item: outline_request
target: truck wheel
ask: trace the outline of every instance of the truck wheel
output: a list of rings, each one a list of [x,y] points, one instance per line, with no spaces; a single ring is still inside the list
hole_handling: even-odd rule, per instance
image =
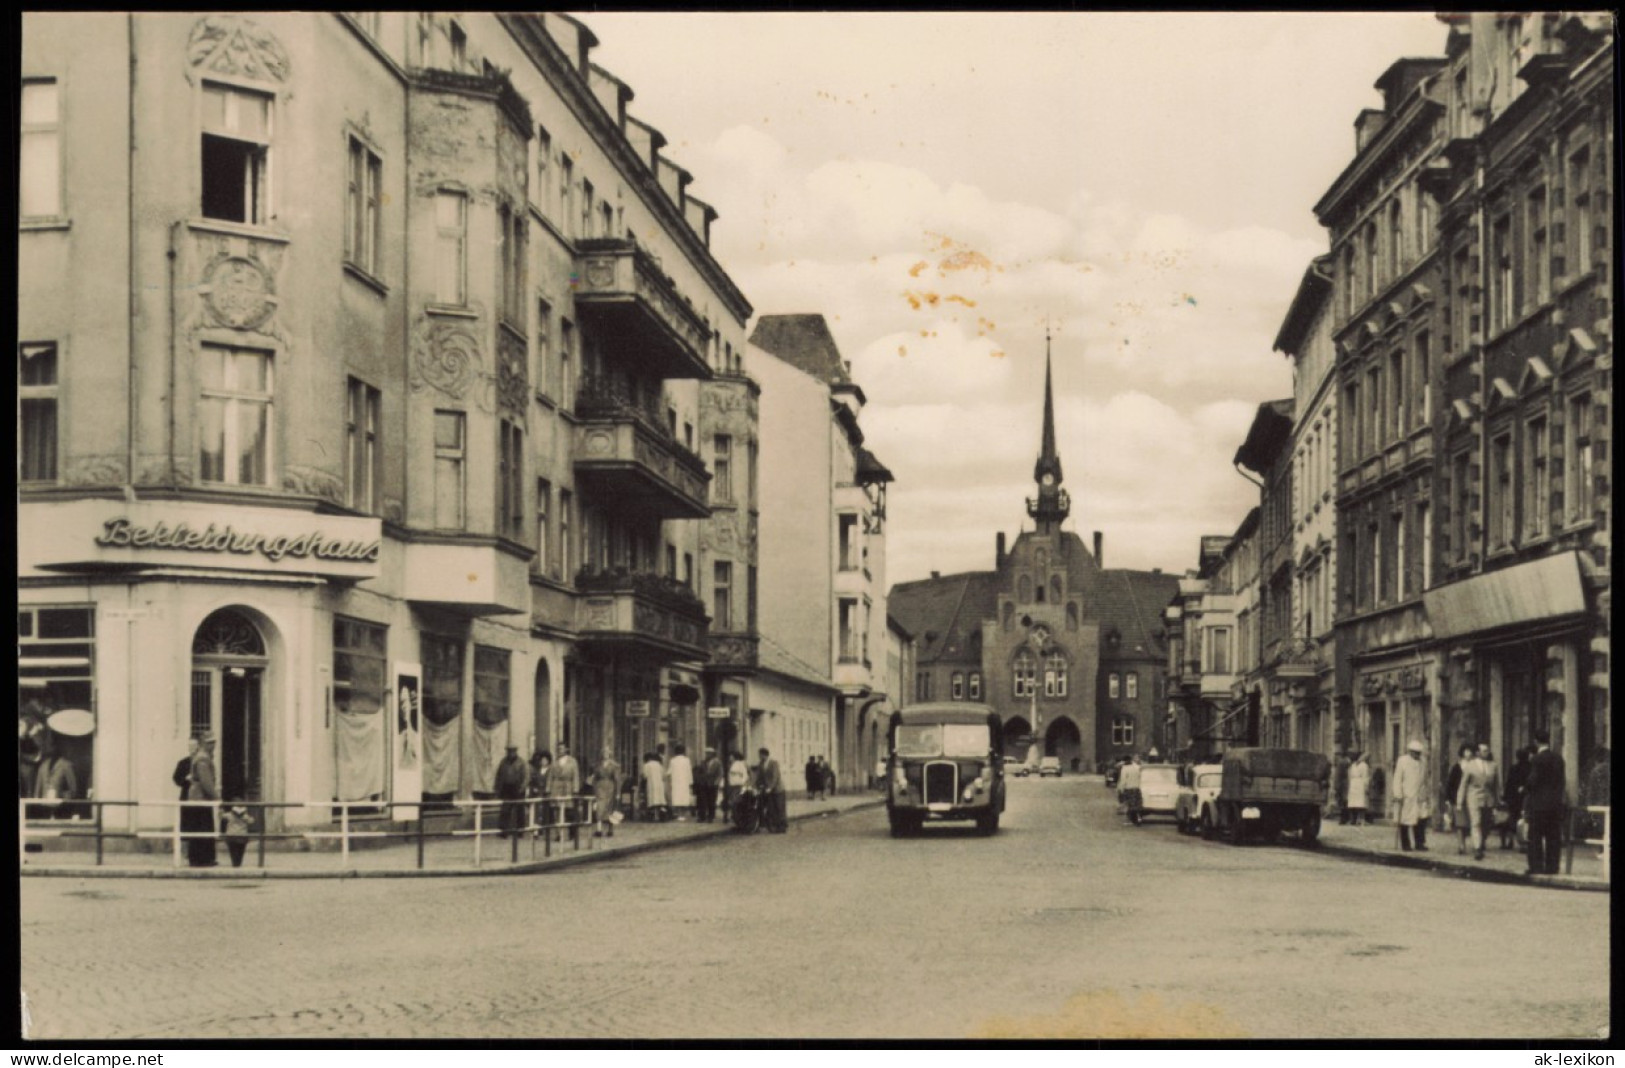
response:
[[[906,836],[909,830],[909,821],[906,816],[892,809],[888,809],[888,817],[891,837],[900,838]]]
[[[1321,823],[1321,817],[1319,812],[1315,811],[1308,816],[1303,825],[1300,832],[1300,845],[1305,848],[1316,848],[1319,844],[1318,839]]]
[[[1246,833],[1246,828],[1238,807],[1231,805],[1229,811],[1228,840],[1232,846],[1240,846],[1244,844]]]
[[[1200,833],[1203,840],[1212,841],[1215,836],[1215,828],[1211,808],[1204,807],[1201,814]]]
[[[979,833],[986,836],[991,836],[997,832],[999,825],[999,812],[994,810],[985,815],[977,817],[976,823]]]

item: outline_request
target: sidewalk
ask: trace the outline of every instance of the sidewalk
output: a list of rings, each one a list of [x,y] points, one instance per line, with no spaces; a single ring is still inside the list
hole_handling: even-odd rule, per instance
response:
[[[460,876],[534,873],[600,861],[701,840],[735,835],[730,824],[719,817],[715,823],[697,823],[692,820],[657,823],[623,821],[611,837],[595,838],[585,830],[576,846],[568,838],[551,844],[551,857],[543,840],[527,838],[518,842],[518,860],[513,861],[513,843],[494,834],[480,838],[478,864],[473,836],[424,841],[422,865],[420,869],[416,839],[371,842],[344,855],[336,845],[315,849],[266,849],[264,869],[259,867],[255,845],[251,842],[241,868],[233,869],[224,842],[218,847],[219,867],[202,869],[174,866],[171,852],[106,852],[101,866],[96,865],[93,845],[87,840],[75,848],[25,854],[20,872],[25,876],[215,879]],[[883,805],[883,796],[863,790],[816,802],[788,797],[787,813],[794,836],[795,823]]]
[[[1362,826],[1339,825],[1333,817],[1322,825],[1320,841],[1323,852],[1370,862],[1423,870],[1477,880],[1545,886],[1578,890],[1609,891],[1610,885],[1597,848],[1575,845],[1572,874],[1526,876],[1526,854],[1522,848],[1502,849],[1498,835],[1490,835],[1482,862],[1474,859],[1470,842],[1465,852],[1459,853],[1457,834],[1428,831],[1426,852],[1405,852],[1400,849],[1394,824],[1388,821]]]

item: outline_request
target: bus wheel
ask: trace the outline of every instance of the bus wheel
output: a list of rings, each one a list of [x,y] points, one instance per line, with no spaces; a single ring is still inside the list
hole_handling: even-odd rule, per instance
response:
[[[1321,814],[1317,811],[1310,814],[1306,819],[1300,831],[1300,845],[1305,848],[1315,848],[1319,845],[1318,840],[1321,823]]]
[[[990,836],[997,832],[1000,820],[998,811],[992,809],[986,815],[978,816],[976,822],[979,833]]]

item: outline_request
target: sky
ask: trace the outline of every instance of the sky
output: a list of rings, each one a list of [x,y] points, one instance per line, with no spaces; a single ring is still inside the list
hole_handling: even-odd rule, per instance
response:
[[[1077,533],[1103,532],[1106,566],[1181,572],[1195,566],[1199,536],[1232,532],[1258,500],[1258,488],[1231,465],[1260,402],[1292,396],[1291,362],[1271,346],[1308,262],[1328,247],[1311,207],[1353,156],[1355,115],[1383,103],[1372,83],[1399,57],[1442,55],[1447,29],[1428,13],[855,13],[599,13],[581,16],[601,41],[591,58],[633,87],[629,112],[665,133],[665,154],[695,175],[689,191],[718,210],[711,249],[760,314],[823,313],[869,402],[861,417],[867,446],[892,470],[886,542],[891,582],[992,567],[995,532],[1022,530],[1040,436],[1046,328],[1053,357],[1057,440]]]

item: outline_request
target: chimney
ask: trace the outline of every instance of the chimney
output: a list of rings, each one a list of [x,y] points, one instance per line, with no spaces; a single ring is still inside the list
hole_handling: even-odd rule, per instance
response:
[[[1002,568],[1006,554],[1006,540],[1004,531],[998,531],[996,537],[995,569]]]
[[[1103,567],[1103,536],[1101,531],[1095,531],[1093,534],[1093,541],[1094,555],[1096,560],[1097,566]]]

